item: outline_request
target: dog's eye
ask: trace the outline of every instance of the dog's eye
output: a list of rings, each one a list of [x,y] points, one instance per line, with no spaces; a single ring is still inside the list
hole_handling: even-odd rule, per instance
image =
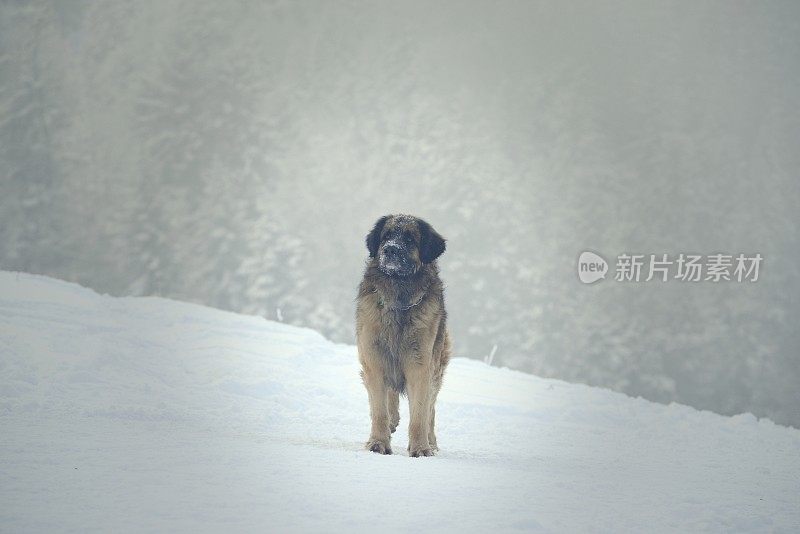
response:
[[[413,244],[414,240],[410,235],[406,235],[403,237],[403,241],[407,244]]]

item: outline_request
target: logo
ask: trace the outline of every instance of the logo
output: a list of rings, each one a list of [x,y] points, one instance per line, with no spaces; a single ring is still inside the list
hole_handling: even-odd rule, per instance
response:
[[[585,251],[580,254],[578,261],[578,276],[581,282],[585,284],[590,284],[604,278],[608,270],[608,264],[604,258],[593,252],[589,251]]]
[[[681,253],[677,255],[661,254],[632,254],[625,253],[617,255],[613,280],[617,282],[648,282],[652,281],[665,282],[672,280],[683,282],[756,282],[759,278],[759,272],[763,257],[759,253],[748,255],[741,253],[737,255],[718,253],[706,255]],[[578,258],[578,277],[583,284],[591,284],[606,277],[609,267],[605,259],[596,253],[589,251],[583,251]]]

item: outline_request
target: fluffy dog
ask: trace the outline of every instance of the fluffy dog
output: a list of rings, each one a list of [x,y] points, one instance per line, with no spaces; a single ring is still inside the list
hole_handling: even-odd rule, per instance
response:
[[[382,454],[391,454],[391,436],[399,422],[399,394],[407,394],[410,414],[408,451],[411,457],[432,456],[438,448],[434,428],[436,400],[450,355],[450,341],[447,329],[443,290],[436,260],[445,250],[445,240],[426,222],[410,215],[389,215],[380,218],[365,239],[369,256],[357,299],[356,324],[358,352],[362,368],[361,375],[368,393],[371,419],[371,431],[366,446],[368,450]]]

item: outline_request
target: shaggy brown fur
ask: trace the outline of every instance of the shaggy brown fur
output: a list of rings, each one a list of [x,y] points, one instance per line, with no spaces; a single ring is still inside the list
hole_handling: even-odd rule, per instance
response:
[[[445,251],[445,241],[429,224],[420,219],[405,215],[393,215],[380,218],[366,240],[370,256],[357,298],[357,342],[363,380],[368,392],[372,427],[366,446],[369,450],[383,454],[392,454],[390,439],[399,422],[399,394],[404,393],[408,396],[410,412],[408,452],[412,457],[431,456],[438,448],[434,431],[435,403],[450,354],[450,343],[447,329],[442,283],[439,277],[436,259]]]

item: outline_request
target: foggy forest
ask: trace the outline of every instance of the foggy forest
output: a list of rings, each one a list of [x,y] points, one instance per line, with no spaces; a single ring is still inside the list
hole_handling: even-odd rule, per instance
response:
[[[48,1],[0,2],[0,269],[43,274],[75,282],[112,295],[164,296],[312,328],[339,343],[353,343],[356,290],[367,254],[363,239],[378,216],[406,212],[428,220],[447,240],[447,251],[440,260],[455,354],[543,376],[600,386],[663,403],[678,402],[728,415],[744,412],[800,427],[800,240],[798,233],[800,146],[800,4],[793,2],[410,2]],[[575,261],[584,250],[596,251],[612,263],[619,254],[760,254],[764,259],[757,282],[614,281],[613,275],[590,285],[579,282]]]

